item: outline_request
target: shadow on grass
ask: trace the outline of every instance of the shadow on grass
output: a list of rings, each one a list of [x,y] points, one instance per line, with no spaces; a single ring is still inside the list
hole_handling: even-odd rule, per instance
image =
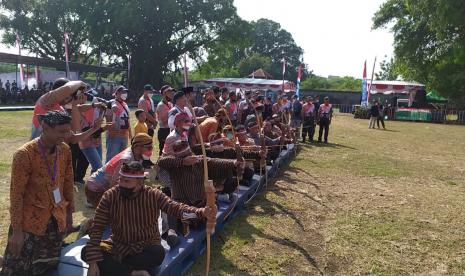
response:
[[[232,221],[225,226],[223,230],[214,237],[217,237],[212,244],[212,255],[213,256],[211,275],[217,275],[223,272],[234,275],[236,274],[247,275],[255,274],[266,275],[274,273],[280,269],[280,254],[272,253],[274,260],[269,261],[264,254],[269,253],[273,250],[279,250],[279,248],[268,248],[268,250],[262,252],[253,250],[252,246],[249,252],[243,249],[243,247],[258,240],[268,240],[291,249],[299,252],[312,267],[316,270],[319,275],[323,275],[323,271],[308,247],[313,246],[305,241],[301,235],[293,234],[292,239],[285,236],[294,232],[286,232],[280,233],[276,230],[286,231],[286,226],[281,227],[273,222],[275,215],[281,214],[293,220],[299,227],[295,232],[300,233],[304,231],[308,232],[310,230],[304,228],[302,221],[293,213],[287,207],[273,199],[269,199],[264,196],[266,192],[270,192],[280,197],[280,200],[284,200],[284,194],[280,193],[279,189],[276,185],[276,179],[283,180],[283,173],[279,173],[275,179],[268,184],[268,190],[261,192],[250,205],[246,206],[247,212],[241,213]],[[188,275],[197,275],[202,272],[205,266],[205,258],[203,255],[189,272]],[[244,265],[242,270],[237,264],[243,259],[253,265]],[[223,252],[230,252],[234,250],[233,257],[238,261],[231,261],[231,257],[225,256]],[[250,256],[258,252],[263,254],[264,259]],[[315,236],[320,234],[315,233]],[[285,167],[286,170],[290,169]]]

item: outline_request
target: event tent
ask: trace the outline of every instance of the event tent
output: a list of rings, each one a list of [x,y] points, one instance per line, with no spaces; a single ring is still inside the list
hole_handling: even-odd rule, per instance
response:
[[[371,85],[370,94],[410,94],[410,93],[425,89],[425,85],[416,82],[396,81],[374,80]],[[370,85],[370,81],[367,81],[368,88]]]
[[[258,79],[252,78],[211,78],[213,79],[202,80],[200,83],[201,85],[206,87],[211,86],[225,87],[231,90],[239,88],[245,90],[256,90],[275,91],[273,92],[281,91],[283,86],[283,80]],[[295,91],[295,86],[293,82],[284,79],[284,92],[290,92]]]

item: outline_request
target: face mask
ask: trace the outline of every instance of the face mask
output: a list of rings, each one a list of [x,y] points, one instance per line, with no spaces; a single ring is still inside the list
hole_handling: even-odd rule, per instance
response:
[[[123,199],[127,199],[131,198],[131,197],[134,193],[134,188],[128,188],[119,186],[120,195],[121,195]]]
[[[123,93],[122,95],[121,93],[121,99],[124,101],[127,99],[128,95],[127,93]]]
[[[142,156],[143,160],[150,160],[151,154],[152,156],[152,151],[148,150],[150,151],[144,151],[146,152],[142,153]]]
[[[234,136],[233,137],[233,133],[229,132],[227,134],[227,139],[232,140]]]
[[[188,125],[184,125],[183,128],[185,130],[190,130],[190,126]]]

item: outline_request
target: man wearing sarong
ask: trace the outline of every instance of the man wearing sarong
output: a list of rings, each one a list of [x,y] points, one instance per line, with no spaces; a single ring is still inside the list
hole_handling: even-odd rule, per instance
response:
[[[72,228],[72,214],[74,210],[73,187],[73,174],[70,149],[64,142],[71,134],[71,117],[62,111],[50,111],[43,115],[37,115],[42,131],[39,137],[32,140],[24,145],[15,152],[12,164],[10,195],[10,225],[8,242],[5,253],[1,275],[42,275],[58,266],[62,244],[63,234]]]
[[[158,228],[158,219],[161,210],[174,217],[186,219],[191,217],[216,219],[216,207],[195,208],[173,201],[159,190],[144,185],[145,172],[143,167],[140,163],[132,161],[128,164],[124,163],[119,172],[120,176],[118,185],[105,192],[96,210],[93,225],[90,231],[90,240],[81,253],[82,259],[89,264],[87,276],[108,275],[149,275],[148,271],[158,266],[163,262],[165,254]],[[107,225],[111,226],[112,234],[107,240],[101,240],[104,230]]]

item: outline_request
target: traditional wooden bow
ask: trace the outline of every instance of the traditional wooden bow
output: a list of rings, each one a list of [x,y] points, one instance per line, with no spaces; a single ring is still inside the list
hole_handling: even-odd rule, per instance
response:
[[[236,133],[235,128],[231,120],[229,115],[229,111],[226,108],[226,106],[221,104],[216,97],[213,96],[214,99],[220,107],[222,107],[225,111],[226,116],[231,127],[233,133],[233,137],[235,137],[236,138],[235,147],[236,154],[236,158],[238,162],[242,162],[243,161],[243,157],[242,150],[239,143],[238,138],[236,137]],[[236,191],[238,191],[240,183],[241,179],[242,181],[243,170],[238,168],[236,176],[237,182],[237,187]],[[233,205],[229,208],[229,212],[225,213],[224,219],[225,221],[230,214],[231,214],[235,207],[237,203],[237,199],[231,204]]]
[[[216,191],[213,185],[213,181],[208,179],[208,163],[206,153],[205,144],[200,130],[198,121],[194,111],[190,103],[187,103],[188,107],[190,110],[194,119],[196,126],[196,132],[199,137],[202,151],[203,159],[204,173],[204,185],[206,197],[206,205],[216,210],[215,197],[215,193]],[[216,219],[207,218],[206,229],[206,239],[207,243],[206,247],[207,251],[206,270],[205,275],[209,274],[210,265],[211,247],[211,236],[214,232],[216,224]]]
[[[265,169],[265,187],[267,187],[268,174],[266,170],[266,155],[267,149],[265,143],[265,139],[263,131],[263,124],[262,119],[258,111],[254,106],[249,99],[245,98],[247,102],[250,107],[254,108],[255,116],[256,116],[257,124],[260,128],[259,133],[261,150],[265,152],[265,158],[260,159],[260,179],[261,179],[263,171],[264,167]]]

